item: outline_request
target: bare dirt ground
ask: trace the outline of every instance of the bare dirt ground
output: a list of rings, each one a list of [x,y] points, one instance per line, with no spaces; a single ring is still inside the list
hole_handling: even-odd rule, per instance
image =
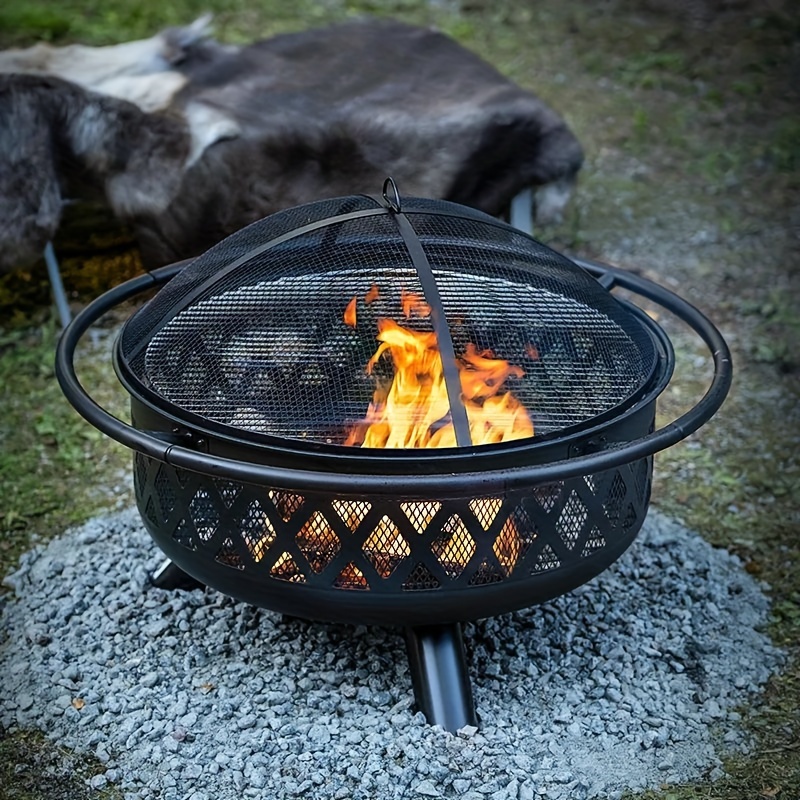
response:
[[[770,635],[792,655],[784,672],[771,683],[761,704],[746,710],[746,723],[756,736],[753,753],[726,761],[730,778],[664,789],[657,796],[674,800],[800,799],[800,432],[800,7],[783,0],[617,0],[532,3],[470,0],[460,2],[300,3],[292,13],[218,3],[217,36],[235,42],[338,19],[355,12],[388,13],[410,21],[436,24],[562,112],[585,146],[587,157],[576,196],[563,223],[536,234],[557,249],[631,268],[687,297],[719,325],[734,352],[735,384],[722,412],[700,432],[657,458],[654,505],[688,523],[713,543],[738,553],[749,571],[770,583],[774,612]],[[0,374],[4,413],[0,428],[0,476],[4,485],[0,521],[0,572],[8,572],[19,554],[37,537],[58,533],[65,525],[128,497],[121,473],[128,455],[89,434],[64,406],[53,384],[50,358],[54,336],[44,266],[0,279]],[[123,230],[109,228],[90,236],[76,221],[57,244],[76,306],[138,269],[137,253]],[[52,24],[56,41],[110,42],[149,34],[165,24],[188,21],[198,9],[177,3],[168,16],[127,17],[116,27],[98,12],[65,31]],[[660,404],[660,419],[667,420],[689,406],[708,381],[709,358],[677,322],[663,318],[675,342],[681,379]],[[43,782],[13,788],[14,764],[32,764],[30,738],[0,736],[0,788],[0,798],[61,798]],[[26,20],[13,30],[0,28],[0,46],[32,42],[44,28]],[[89,351],[84,368],[111,394],[111,371],[96,365]],[[51,13],[50,3],[32,4]]]

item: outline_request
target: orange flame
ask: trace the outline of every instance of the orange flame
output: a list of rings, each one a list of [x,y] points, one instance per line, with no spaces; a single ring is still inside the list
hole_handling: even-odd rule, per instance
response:
[[[401,306],[405,317],[410,318],[414,315],[421,317],[425,317],[429,316],[431,312],[430,307],[421,297],[413,293],[408,293],[403,289],[401,292]]]
[[[378,340],[381,344],[365,366],[369,375],[383,355],[388,352],[394,367],[394,376],[390,386],[378,385],[363,421],[352,428],[345,441],[346,445],[382,448],[435,448],[456,446],[455,431],[450,416],[450,402],[445,381],[442,360],[435,333],[410,330],[389,319],[378,319]],[[458,362],[462,399],[467,413],[472,443],[476,445],[502,442],[533,436],[533,425],[523,405],[509,391],[501,392],[507,378],[521,378],[524,374],[522,369],[494,356],[490,350],[480,352],[469,342]],[[430,307],[419,296],[404,291],[400,299],[405,317],[430,315]]]
[[[525,347],[525,352],[528,357],[532,360],[539,360],[540,356],[538,349],[531,343],[527,343]]]
[[[357,301],[356,297],[353,297],[347,306],[343,317],[345,324],[355,329],[357,322],[357,318],[356,305]]]
[[[368,306],[370,304],[379,298],[379,290],[377,285],[373,284],[365,296],[365,302]]]
[[[414,331],[386,318],[377,320],[379,346],[365,367],[369,375],[385,353],[391,358],[395,375],[389,384],[378,384],[364,420],[352,427],[344,444],[377,448],[456,447],[442,360],[435,332]],[[507,379],[524,377],[522,369],[469,342],[457,362],[462,393],[473,444],[495,443],[533,436],[533,425],[524,406],[504,387]],[[309,572],[322,573],[333,563],[341,548],[340,537],[320,510],[315,510],[304,522],[295,539],[305,564],[285,550],[276,557],[271,548],[278,535],[268,515],[263,514],[263,535],[245,534],[245,542],[257,563],[268,557],[272,578],[292,583],[306,583]],[[470,499],[469,509],[483,534],[495,530],[492,554],[503,576],[510,576],[523,552],[523,543],[514,520],[509,516],[498,533],[496,520],[506,502],[501,496]],[[458,579],[477,553],[474,531],[459,515],[451,515],[439,529],[429,548],[449,578]],[[412,548],[401,530],[389,516],[383,516],[366,535],[361,549],[381,578],[388,578],[402,562],[411,557]],[[420,537],[443,507],[440,501],[405,500],[398,505]],[[365,500],[333,500],[331,509],[351,532],[359,531],[369,516],[370,504]],[[333,584],[337,589],[363,591],[371,588],[363,571],[351,560],[339,572]],[[288,523],[304,503],[303,496],[270,490],[268,498],[283,521]],[[401,305],[405,318],[430,316],[431,308],[420,296],[402,291]],[[343,317],[345,325],[357,326],[357,297],[351,298]],[[379,298],[379,289],[374,283],[363,299],[367,305]],[[528,358],[537,359],[539,354],[531,343],[525,347]]]

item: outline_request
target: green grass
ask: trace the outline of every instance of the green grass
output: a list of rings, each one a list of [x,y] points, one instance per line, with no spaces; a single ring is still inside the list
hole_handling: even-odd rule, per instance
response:
[[[55,320],[49,319],[36,329],[15,329],[0,335],[0,402],[4,418],[0,436],[0,484],[4,487],[0,519],[0,573],[5,574],[12,570],[22,552],[29,548],[32,540],[46,539],[52,534],[116,504],[118,499],[129,503],[127,488],[115,490],[108,486],[110,478],[123,488],[127,485],[128,454],[82,420],[64,398],[54,376],[54,352],[57,334]],[[100,387],[100,395],[118,415],[125,415],[124,401],[108,389],[109,367],[105,356],[107,343],[88,348],[78,365],[87,383]]]
[[[0,728],[0,800],[118,800],[120,793],[112,787],[96,790],[87,785],[86,781],[106,770],[96,758],[77,755],[48,741],[42,733],[30,731],[23,732],[13,736],[4,736]]]
[[[208,12],[213,13],[215,36],[230,42],[248,42],[258,37],[338,21],[365,14],[393,16],[423,23],[442,23],[453,18],[451,13],[417,0],[395,0],[391,2],[318,2],[314,0],[297,0],[290,4],[277,0],[262,0],[257,4],[239,0],[175,0],[169,3],[142,2],[138,3],[108,2],[101,0],[38,0],[28,3],[9,3],[0,9],[0,46],[23,46],[35,41],[58,43],[77,41],[83,44],[102,45],[148,37],[164,27],[184,25]]]

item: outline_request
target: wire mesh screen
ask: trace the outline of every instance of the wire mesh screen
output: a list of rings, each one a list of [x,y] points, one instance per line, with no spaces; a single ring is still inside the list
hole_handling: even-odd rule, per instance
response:
[[[276,214],[234,235],[198,259],[130,320],[121,337],[120,354],[145,387],[173,406],[217,424],[252,433],[344,445],[377,446],[364,431],[377,409],[392,402],[392,392],[402,390],[429,392],[433,398],[422,424],[418,406],[393,405],[392,423],[429,426],[429,436],[443,435],[450,415],[449,396],[436,400],[438,373],[413,362],[405,374],[400,364],[408,347],[406,333],[424,343],[422,358],[438,353],[439,342],[434,317],[439,308],[458,363],[463,397],[480,369],[486,372],[471,411],[487,407],[489,394],[512,399],[532,421],[524,436],[551,434],[578,425],[613,410],[633,397],[648,380],[657,358],[651,337],[641,322],[584,271],[565,258],[492,218],[448,203],[405,199],[403,210],[430,265],[434,288],[425,282],[393,215],[370,198],[353,196]]]

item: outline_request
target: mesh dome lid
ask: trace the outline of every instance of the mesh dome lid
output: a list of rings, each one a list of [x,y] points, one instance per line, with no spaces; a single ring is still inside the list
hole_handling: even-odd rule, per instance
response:
[[[631,406],[649,383],[658,360],[653,336],[642,319],[573,262],[512,227],[473,209],[447,202],[413,198],[392,203],[361,195],[326,200],[282,211],[238,231],[196,259],[128,320],[117,343],[118,367],[130,387],[158,407],[201,428],[256,442],[275,438],[362,448],[460,447],[558,436]]]

